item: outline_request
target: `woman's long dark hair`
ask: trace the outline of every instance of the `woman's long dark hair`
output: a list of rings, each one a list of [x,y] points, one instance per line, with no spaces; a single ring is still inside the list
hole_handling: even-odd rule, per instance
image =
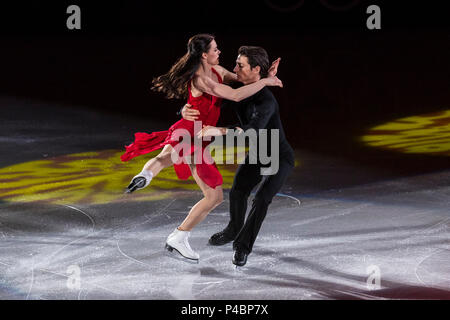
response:
[[[208,52],[211,43],[215,36],[208,34],[199,34],[190,38],[187,45],[187,53],[176,62],[171,68],[168,73],[165,74],[153,79],[152,84],[152,90],[165,93],[168,99],[176,98],[179,99],[187,98],[188,94],[187,86],[189,81],[193,78],[194,74],[198,69],[201,63],[202,53]]]

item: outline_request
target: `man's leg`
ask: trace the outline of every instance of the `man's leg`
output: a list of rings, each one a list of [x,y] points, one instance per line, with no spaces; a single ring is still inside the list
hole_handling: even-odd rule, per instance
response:
[[[247,209],[247,203],[251,190],[261,181],[260,168],[258,165],[245,163],[239,166],[234,179],[232,188],[230,192],[230,220],[226,228],[222,231],[215,234],[210,238],[209,243],[212,245],[222,245],[234,240],[244,223],[245,216]]]
[[[255,241],[268,209],[269,204],[271,203],[273,198],[281,188],[282,186],[294,167],[292,162],[286,161],[281,161],[279,171],[274,175],[265,177],[263,182],[257,190],[251,209],[243,227],[240,231],[233,244],[234,250],[238,249],[247,254],[251,253]]]

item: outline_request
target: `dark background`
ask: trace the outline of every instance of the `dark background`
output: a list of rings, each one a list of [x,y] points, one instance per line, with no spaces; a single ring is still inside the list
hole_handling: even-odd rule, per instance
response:
[[[449,109],[450,103],[450,43],[449,14],[442,2],[322,0],[286,1],[201,1],[193,2],[157,1],[75,1],[17,1],[3,5],[1,11],[0,95],[58,103],[60,107],[75,106],[111,113],[141,116],[171,124],[178,119],[177,112],[185,101],[169,100],[149,90],[151,79],[167,71],[177,58],[185,53],[188,38],[197,33],[213,33],[222,52],[220,64],[232,71],[238,47],[243,44],[265,46],[271,58],[282,57],[278,75],[286,87],[272,89],[280,104],[282,120],[292,146],[325,152],[353,153],[359,149],[354,140],[372,126],[403,117]],[[81,7],[81,30],[66,29],[67,8],[72,3]],[[381,7],[381,30],[366,29],[367,8],[372,3]],[[234,115],[223,112],[219,125],[234,121]]]

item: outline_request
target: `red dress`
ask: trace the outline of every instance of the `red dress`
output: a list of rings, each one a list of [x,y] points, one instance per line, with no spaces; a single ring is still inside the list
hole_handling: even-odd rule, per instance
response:
[[[150,134],[142,132],[135,133],[135,142],[125,147],[126,151],[121,157],[121,161],[127,161],[135,157],[160,149],[169,144],[180,149],[178,154],[182,157],[183,162],[174,165],[175,171],[179,179],[186,180],[191,176],[191,170],[184,156],[196,155],[196,170],[199,177],[209,186],[213,188],[222,185],[223,181],[222,176],[218,170],[216,165],[208,151],[204,152],[205,148],[209,145],[210,141],[204,141],[193,143],[197,133],[193,129],[201,129],[201,126],[194,127],[194,121],[181,119],[170,127],[167,131],[154,132]],[[193,106],[192,108],[200,111],[200,115],[196,121],[201,121],[203,126],[207,125],[216,126],[220,113],[220,106],[222,99],[205,93],[198,97],[192,97],[190,84],[188,84],[189,97],[187,102]],[[188,131],[191,138],[190,143],[184,144],[173,134],[176,129],[183,129]],[[216,70],[212,68],[213,73],[217,76],[219,83],[223,83],[222,79]]]

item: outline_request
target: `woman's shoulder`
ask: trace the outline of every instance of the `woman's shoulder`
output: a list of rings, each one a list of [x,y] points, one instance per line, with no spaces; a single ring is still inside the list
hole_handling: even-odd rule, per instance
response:
[[[225,68],[219,65],[215,65],[211,68],[220,73],[221,73],[225,71]]]
[[[216,71],[220,76],[222,81],[223,78],[224,79],[226,71],[227,70],[223,67],[219,65],[214,65],[216,66],[212,67],[212,70]]]
[[[190,94],[193,98],[197,98],[203,95],[203,91],[200,89],[203,85],[204,87],[204,77],[200,75],[195,75],[190,81],[188,86]]]

